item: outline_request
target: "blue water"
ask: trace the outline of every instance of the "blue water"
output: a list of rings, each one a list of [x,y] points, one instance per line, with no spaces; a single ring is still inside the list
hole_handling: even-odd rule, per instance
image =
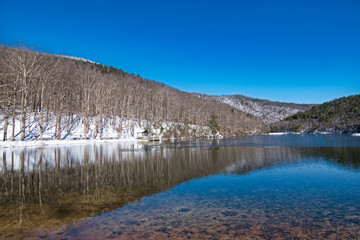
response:
[[[179,239],[279,239],[360,239],[360,171],[359,167],[360,157],[360,141],[358,137],[325,135],[285,135],[283,136],[252,136],[227,140],[211,140],[162,144],[161,148],[171,152],[177,149],[190,149],[195,152],[204,149],[210,151],[206,156],[212,161],[222,161],[226,162],[222,169],[202,177],[187,180],[161,193],[144,197],[140,200],[110,212],[106,212],[72,225],[60,233],[70,238],[87,238],[100,239],[104,238],[133,239],[147,238],[156,239],[172,238]]]
[[[360,147],[360,137],[356,136],[346,135],[331,135],[322,134],[318,135],[312,134],[286,134],[282,135],[267,135],[245,136],[240,138],[232,139],[210,140],[203,140],[184,142],[184,141],[176,143],[167,144],[167,147],[210,147],[233,146],[275,146],[298,147]]]
[[[286,239],[360,239],[360,137],[341,135],[284,135],[264,136],[247,136],[236,139],[207,140],[155,143],[92,143],[83,145],[39,148],[0,149],[0,224],[0,238],[99,239]]]

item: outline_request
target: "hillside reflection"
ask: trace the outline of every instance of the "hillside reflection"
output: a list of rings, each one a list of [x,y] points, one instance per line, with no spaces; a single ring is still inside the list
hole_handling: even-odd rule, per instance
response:
[[[36,228],[44,229],[67,224],[87,217],[116,209],[135,201],[139,201],[144,197],[164,191],[185,181],[215,174],[244,174],[258,169],[267,168],[277,164],[290,163],[310,158],[314,159],[321,157],[348,167],[359,168],[360,148],[300,147],[214,147],[207,148],[153,145],[139,143],[131,144],[108,144],[94,144],[65,147],[23,149],[19,150],[5,149],[0,150],[1,161],[0,166],[1,171],[0,182],[1,191],[0,202],[0,237],[15,234],[27,233]]]

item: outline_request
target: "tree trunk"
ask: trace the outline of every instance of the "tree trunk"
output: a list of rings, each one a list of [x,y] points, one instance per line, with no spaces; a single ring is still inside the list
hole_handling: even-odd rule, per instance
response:
[[[44,96],[45,84],[43,84],[41,89],[40,102],[40,110],[39,121],[40,135],[39,140],[43,140],[43,130],[44,132],[43,123],[43,108]]]
[[[44,132],[43,125],[43,113],[41,108],[40,112],[39,121],[39,125],[40,135],[39,140],[43,140],[43,130]]]
[[[88,117],[85,117],[84,122],[84,133],[83,131],[84,136],[83,139],[86,140],[87,140],[87,134],[89,130],[89,124]]]
[[[59,113],[57,118],[58,120],[57,129],[58,127],[57,134],[58,132],[57,139],[60,140],[61,140],[61,116]]]
[[[3,141],[6,141],[7,139],[8,122],[9,117],[8,113],[8,109],[5,108],[4,112],[5,114],[4,119],[5,117],[4,122],[4,130],[3,137]]]
[[[100,140],[104,139],[103,138],[103,120],[101,116],[100,121]]]
[[[100,117],[96,116],[95,118],[96,118],[95,122],[95,126],[93,134],[93,139],[95,139],[97,135],[98,131],[98,118]]]
[[[25,94],[22,94],[21,111],[21,135],[20,140],[23,141],[24,141],[25,137],[25,131],[26,125],[25,127],[26,121],[26,112],[25,108],[26,104],[26,99],[24,95]]]
[[[30,134],[31,131],[31,109],[28,115],[28,131]]]
[[[11,138],[14,142],[15,138],[15,123],[16,117],[15,119],[16,110],[15,112],[16,108],[16,88],[14,87],[13,103],[12,112],[12,136]]]

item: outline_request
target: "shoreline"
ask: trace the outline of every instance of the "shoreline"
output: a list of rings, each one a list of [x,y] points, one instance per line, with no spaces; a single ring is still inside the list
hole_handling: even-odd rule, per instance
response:
[[[100,140],[100,139],[78,140],[28,140],[22,141],[18,140],[12,141],[13,140],[1,141],[0,144],[0,148],[13,148],[22,147],[20,148],[27,147],[42,147],[66,145],[77,145],[95,143],[116,142],[147,142],[147,140],[141,140],[133,138],[126,138],[122,139],[106,139]]]
[[[142,139],[130,138],[124,138],[122,139],[97,139],[81,140],[83,139],[76,140],[72,139],[72,140],[67,139],[61,140],[24,140],[26,141],[14,140],[0,141],[0,148],[11,148],[42,147],[57,146],[76,145],[96,143],[117,142],[148,142],[153,140]],[[349,134],[325,132],[315,133],[305,133],[283,132],[272,132],[274,133],[256,134],[259,135],[275,136],[292,135],[303,135],[301,134],[310,135],[345,135],[356,136],[356,137],[360,136],[360,133],[355,133]],[[245,136],[255,136],[253,135],[242,135]],[[179,138],[180,141],[185,139]],[[206,139],[208,138],[203,138]]]

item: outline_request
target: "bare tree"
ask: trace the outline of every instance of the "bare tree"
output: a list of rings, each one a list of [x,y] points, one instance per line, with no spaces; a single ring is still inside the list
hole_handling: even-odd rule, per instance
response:
[[[3,140],[7,139],[7,127],[12,116],[12,139],[15,139],[15,124],[16,114],[20,112],[21,126],[21,140],[25,139],[25,123],[36,123],[40,132],[39,136],[35,136],[42,140],[46,125],[51,117],[56,116],[56,125],[54,133],[55,138],[61,139],[64,129],[70,131],[74,116],[80,116],[83,124],[83,137],[102,138],[103,126],[108,120],[119,133],[126,127],[134,135],[135,124],[145,120],[152,126],[159,127],[162,122],[182,123],[174,127],[174,132],[178,130],[183,134],[190,134],[184,125],[191,124],[207,127],[212,113],[216,114],[220,128],[220,133],[226,136],[233,136],[260,130],[264,127],[257,119],[251,118],[244,113],[198,94],[191,94],[174,89],[163,84],[147,80],[133,74],[126,73],[121,70],[97,64],[69,59],[58,56],[34,52],[24,47],[12,48],[0,47],[0,109],[4,122],[4,133]],[[94,121],[95,127],[93,134],[89,135],[91,121]]]
[[[44,55],[37,52],[34,52],[29,49],[22,46],[11,50],[3,62],[4,67],[7,74],[12,80],[16,79],[16,81],[19,85],[19,90],[21,94],[20,106],[21,116],[21,140],[25,140],[25,127],[26,113],[28,105],[28,102],[31,92],[33,86],[32,83],[44,73],[44,65],[42,61]]]

